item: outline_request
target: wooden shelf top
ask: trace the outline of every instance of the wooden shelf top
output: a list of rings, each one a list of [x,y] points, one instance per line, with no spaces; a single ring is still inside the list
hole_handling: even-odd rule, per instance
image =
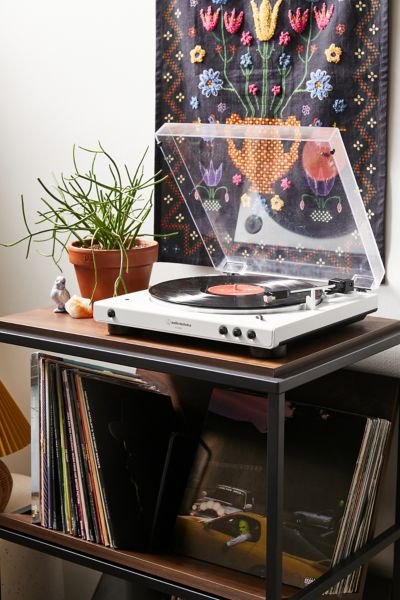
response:
[[[128,365],[128,360],[118,359],[122,356],[154,361],[154,370],[173,372],[174,363],[178,364],[182,375],[182,365],[195,370],[210,371],[210,379],[219,369],[228,375],[232,372],[235,376],[252,377],[262,379],[285,379],[313,369],[318,365],[341,359],[343,363],[330,370],[347,366],[360,359],[400,343],[400,321],[375,317],[368,317],[361,321],[324,332],[321,337],[315,336],[289,344],[286,358],[264,359],[251,357],[246,348],[228,344],[207,342],[188,337],[160,334],[143,330],[132,336],[108,335],[107,326],[89,319],[76,320],[64,313],[54,314],[51,307],[0,317],[0,341],[52,351],[52,344],[65,344],[63,353],[89,357],[91,349],[94,359],[97,350],[104,354],[103,360]],[[363,349],[363,356],[353,355]]]
[[[54,544],[73,551],[92,556],[104,561],[120,565],[141,573],[145,573],[170,582],[201,590],[228,600],[265,600],[265,583],[262,579],[239,572],[185,557],[176,555],[166,555],[147,554],[107,548],[103,546],[82,540],[60,532],[46,529],[38,525],[32,525],[30,516],[1,513],[0,518],[0,527],[27,535],[31,538]],[[299,589],[288,586],[282,586],[282,598],[287,598],[293,595]]]

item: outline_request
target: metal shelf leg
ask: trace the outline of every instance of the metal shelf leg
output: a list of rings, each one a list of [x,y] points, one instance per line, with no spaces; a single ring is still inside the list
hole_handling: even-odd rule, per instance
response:
[[[393,570],[392,583],[392,600],[400,600],[400,540],[397,540],[394,544]],[[400,476],[399,472],[400,464],[400,414],[398,410],[397,421],[397,445],[396,478],[396,493],[395,516],[395,522],[398,527],[400,524]]]
[[[268,600],[281,600],[282,590],[282,537],[284,461],[284,428],[285,394],[268,394],[267,451],[267,503],[266,507],[267,523],[266,575],[266,592]]]

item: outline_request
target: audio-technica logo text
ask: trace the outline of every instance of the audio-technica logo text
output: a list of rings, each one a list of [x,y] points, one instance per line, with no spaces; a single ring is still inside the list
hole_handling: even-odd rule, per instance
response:
[[[168,319],[167,322],[168,325],[174,327],[183,327],[190,328],[192,327],[191,323],[179,321]]]

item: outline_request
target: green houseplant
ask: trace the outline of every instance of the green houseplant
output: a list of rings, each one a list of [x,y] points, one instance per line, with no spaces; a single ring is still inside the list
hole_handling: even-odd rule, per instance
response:
[[[152,207],[153,199],[153,186],[163,180],[158,172],[145,180],[143,163],[147,150],[132,173],[124,163],[122,169],[100,143],[96,150],[81,147],[73,148],[73,173],[69,177],[62,174],[53,187],[49,187],[39,178],[39,182],[45,194],[41,196],[41,205],[37,212],[38,218],[33,231],[28,222],[23,196],[21,196],[21,205],[26,234],[15,242],[1,245],[8,247],[27,242],[26,258],[30,253],[32,245],[37,243],[51,245],[47,256],[51,257],[61,272],[60,261],[65,250],[74,266],[81,294],[93,300],[147,288],[153,264],[158,258],[158,243],[154,239],[146,240],[140,235],[142,227]],[[80,167],[78,159],[83,160],[82,152],[88,162],[86,171]]]

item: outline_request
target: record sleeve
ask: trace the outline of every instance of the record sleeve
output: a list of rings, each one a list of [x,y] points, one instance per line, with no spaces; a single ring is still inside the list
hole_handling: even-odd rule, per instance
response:
[[[266,463],[265,458],[268,430],[268,400],[264,397],[232,390],[215,389],[211,399],[195,461],[175,529],[173,548],[177,552],[237,570],[264,577],[266,556]],[[370,459],[375,461],[380,452],[374,432],[379,420],[322,406],[295,401],[286,403],[285,422],[284,518],[283,525],[283,583],[303,588],[326,572],[337,554],[336,549],[343,535],[348,543],[340,542],[341,556],[347,556],[352,545],[357,543],[357,532],[346,525],[349,520],[348,507],[358,495],[353,483],[357,468],[368,469],[368,458],[362,448],[371,443]],[[357,577],[345,588],[349,591],[357,589]],[[359,493],[366,502],[368,489],[364,486]],[[365,516],[365,530],[369,530],[370,514]],[[381,467],[377,465],[376,476]]]

